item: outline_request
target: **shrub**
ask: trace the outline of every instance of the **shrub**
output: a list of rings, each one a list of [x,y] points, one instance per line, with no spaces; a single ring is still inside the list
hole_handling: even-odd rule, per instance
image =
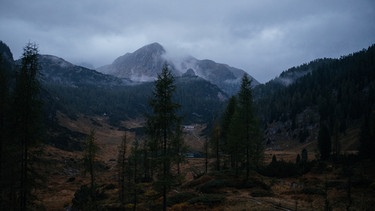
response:
[[[192,192],[180,192],[182,193],[178,193],[172,196],[168,197],[168,201],[167,202],[168,206],[173,206],[173,205],[182,203],[187,201],[195,197],[197,197],[197,194]]]
[[[265,190],[271,190],[270,186],[266,184],[262,181],[256,179],[252,179],[252,180],[247,181],[239,187],[238,187],[239,189],[244,188],[259,188]]]
[[[325,194],[324,190],[323,190],[319,188],[305,187],[307,188],[303,188],[301,191],[301,193],[311,195],[325,195]]]
[[[297,176],[299,174],[299,170],[297,166],[294,163],[282,161],[277,161],[275,162],[271,162],[269,165],[262,169],[260,169],[260,173],[266,176],[282,178],[289,177]]]
[[[192,198],[193,199],[188,200],[188,203],[191,204],[200,204],[212,207],[213,206],[217,205],[221,203],[225,200],[225,196],[220,194],[204,194],[204,195]]]
[[[225,180],[217,179],[213,179],[215,180],[211,180],[205,183],[198,188],[199,191],[203,193],[213,193],[217,192],[217,190],[221,188],[226,187],[228,186],[228,182]]]
[[[203,175],[203,176],[197,179],[191,181],[183,185],[182,188],[191,188],[196,186],[201,185],[213,179],[212,178],[212,177],[205,175]]]
[[[251,196],[256,197],[269,197],[273,196],[273,193],[269,190],[259,189],[255,189],[257,190],[252,191]]]

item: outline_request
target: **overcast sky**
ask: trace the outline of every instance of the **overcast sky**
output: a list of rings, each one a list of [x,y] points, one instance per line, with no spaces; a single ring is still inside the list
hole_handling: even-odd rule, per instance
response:
[[[248,0],[139,0],[0,0],[0,39],[10,47],[16,59],[20,58],[23,46],[29,41],[37,43],[41,54],[52,54],[76,64],[89,63],[96,67],[111,63],[116,58],[128,52],[132,52],[149,43],[158,42],[163,45],[170,54],[175,55],[189,54],[199,59],[209,59],[245,70],[259,81],[263,83],[277,76],[284,70],[318,58],[327,57],[336,58],[366,48],[375,43],[375,0],[369,0]]]

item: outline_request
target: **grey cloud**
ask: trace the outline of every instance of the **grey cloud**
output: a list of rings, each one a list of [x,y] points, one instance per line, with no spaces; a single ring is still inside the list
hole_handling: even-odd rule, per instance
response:
[[[367,47],[375,42],[375,24],[375,3],[371,0],[352,1],[348,0],[319,1],[300,1],[296,0],[274,1],[269,0],[251,1],[242,0],[234,1],[216,0],[200,1],[196,0],[186,1],[163,0],[159,1],[129,0],[95,1],[91,0],[71,1],[49,0],[51,1],[3,0],[0,10],[0,39],[8,44],[17,58],[21,55],[23,45],[30,40],[38,43],[41,53],[57,55],[75,63],[84,62],[99,66],[112,62],[115,58],[152,42],[159,42],[172,54],[190,54],[200,59],[210,59],[246,70],[258,80],[265,83],[287,68],[321,57],[338,57]]]

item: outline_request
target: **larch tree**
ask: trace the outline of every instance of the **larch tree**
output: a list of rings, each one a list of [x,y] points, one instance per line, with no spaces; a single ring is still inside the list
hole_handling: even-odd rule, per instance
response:
[[[239,118],[243,126],[244,131],[243,132],[243,137],[241,137],[243,140],[243,145],[245,149],[246,162],[246,178],[249,179],[250,163],[250,157],[251,151],[254,146],[254,126],[255,122],[254,120],[252,92],[251,86],[251,82],[246,73],[242,79],[240,90],[238,94],[238,110],[241,118]]]
[[[320,156],[322,160],[326,160],[330,157],[331,153],[332,146],[330,133],[328,128],[325,123],[321,123],[318,135],[318,147],[320,154]]]
[[[229,100],[228,104],[222,116],[221,123],[221,150],[224,154],[230,157],[231,165],[233,168],[233,159],[234,161],[233,155],[230,150],[230,146],[229,137],[230,139],[229,132],[230,124],[231,124],[234,113],[237,106],[237,100],[235,96],[232,96]],[[228,166],[227,165],[228,159],[224,159],[224,167]]]
[[[172,98],[176,88],[174,82],[174,78],[167,64],[164,64],[163,68],[156,81],[154,86],[153,95],[150,104],[153,113],[147,117],[148,127],[147,132],[149,136],[152,148],[153,158],[156,162],[157,180],[155,184],[161,188],[163,199],[163,210],[166,210],[167,204],[167,193],[171,185],[174,181],[174,177],[171,171],[172,163],[177,159],[173,159],[176,155],[176,147],[179,147],[180,141],[176,146],[176,140],[180,140],[176,137],[180,132],[180,117],[177,116],[176,111],[181,106],[174,102]]]
[[[8,151],[6,145],[7,145],[6,140],[9,140],[9,125],[7,122],[9,116],[7,115],[9,111],[9,89],[8,78],[6,72],[6,68],[4,64],[3,55],[0,54],[0,210],[7,209],[6,204],[8,204],[6,197],[9,193],[10,187],[10,183],[9,181],[12,176],[9,172],[8,164],[10,159],[6,159]],[[5,170],[8,169],[8,171]]]
[[[13,117],[14,131],[16,142],[20,148],[20,203],[21,210],[26,210],[32,202],[32,196],[31,192],[35,181],[32,175],[32,170],[30,156],[30,148],[36,146],[40,142],[41,136],[41,117],[42,113],[41,108],[42,105],[39,93],[40,93],[40,86],[37,77],[39,73],[38,48],[35,43],[29,43],[24,47],[24,51],[21,60],[21,66],[16,79],[16,86],[14,92],[14,103],[13,107],[14,111]]]
[[[221,128],[219,124],[217,123],[215,123],[211,135],[211,147],[215,155],[216,159],[216,164],[215,162],[216,170],[216,171],[220,171],[221,167],[221,155],[220,157],[222,150],[221,131]]]
[[[8,94],[9,89],[8,85],[8,81],[5,68],[3,63],[3,57],[0,53],[0,181],[2,181],[3,159],[3,147],[4,141],[6,137],[5,134],[7,130],[5,126],[6,121],[6,117],[5,114],[7,113],[8,109]]]
[[[93,209],[96,208],[96,198],[95,169],[95,162],[97,158],[97,154],[99,149],[96,143],[95,131],[92,129],[90,133],[86,139],[83,161],[84,167],[85,172],[88,172],[90,177],[90,196],[89,207]]]
[[[246,179],[250,178],[249,177],[250,171],[252,165],[257,165],[261,160],[263,156],[263,145],[260,133],[259,124],[255,116],[253,106],[253,98],[252,94],[251,81],[246,73],[242,79],[240,90],[237,96],[236,104],[233,115],[230,119],[228,130],[228,148],[232,158],[232,168],[234,168],[237,176],[239,175],[240,165],[244,166],[246,169]]]
[[[120,187],[119,194],[119,199],[122,205],[125,203],[125,195],[126,171],[129,165],[128,166],[127,155],[127,136],[126,132],[125,132],[122,138],[121,143],[119,147],[117,163],[118,171],[118,179]]]

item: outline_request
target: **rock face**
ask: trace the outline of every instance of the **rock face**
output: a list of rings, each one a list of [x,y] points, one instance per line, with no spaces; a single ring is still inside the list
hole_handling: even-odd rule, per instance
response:
[[[157,78],[157,74],[161,72],[162,66],[167,63],[175,76],[198,76],[216,85],[228,94],[231,95],[238,91],[242,76],[247,73],[240,69],[228,66],[230,65],[217,63],[211,60],[199,60],[191,56],[186,57],[173,60],[169,59],[165,56],[167,52],[159,43],[152,43],[141,48],[132,53],[127,53],[124,55],[117,58],[112,64],[101,67],[97,69],[98,71],[116,76],[120,78],[126,78],[136,82],[141,82],[152,81]],[[260,83],[250,76],[253,81],[253,87]]]
[[[113,75],[120,78],[127,78],[134,81],[141,82],[152,81],[156,79],[158,74],[161,70],[163,65],[166,61],[162,56],[164,55],[166,51],[160,44],[156,43],[152,43],[143,47],[132,53],[127,53],[124,55],[117,58],[112,64],[108,65],[98,68],[98,71],[109,74]]]

